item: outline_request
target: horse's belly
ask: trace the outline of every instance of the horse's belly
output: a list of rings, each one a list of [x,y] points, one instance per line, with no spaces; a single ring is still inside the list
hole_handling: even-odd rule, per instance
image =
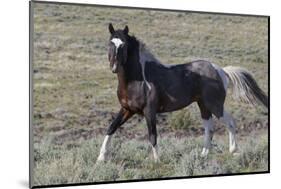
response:
[[[187,72],[183,71],[178,73],[171,76],[171,81],[174,81],[171,83],[167,83],[162,85],[161,87],[161,91],[160,96],[161,102],[159,108],[159,112],[168,112],[178,110],[183,108],[187,106],[193,102],[196,101],[196,96],[198,96],[198,92],[197,87],[198,83],[196,79],[192,74],[186,71]]]
[[[175,111],[183,108],[189,105],[191,103],[187,103],[185,104],[177,105],[177,106],[173,104],[169,106],[169,105],[164,107],[164,106],[161,107],[160,105],[158,112],[158,113],[162,113]]]
[[[165,98],[159,106],[158,111],[159,113],[175,111],[183,108],[187,106],[192,102],[192,97],[191,99],[190,95],[184,95],[182,96],[178,96],[174,98],[172,97]]]

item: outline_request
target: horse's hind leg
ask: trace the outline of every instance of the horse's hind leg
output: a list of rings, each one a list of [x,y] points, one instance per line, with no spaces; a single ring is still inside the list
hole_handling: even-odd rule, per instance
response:
[[[202,156],[204,157],[207,156],[211,147],[211,143],[213,136],[214,124],[212,116],[212,114],[205,106],[200,100],[198,103],[198,105],[200,109],[202,119],[204,128],[205,129],[204,142],[204,146],[201,155]]]
[[[234,153],[237,149],[237,145],[236,141],[235,132],[236,124],[234,119],[233,118],[228,112],[224,111],[223,116],[219,118],[219,120],[226,124],[229,134],[229,151],[230,153]]]
[[[108,128],[107,133],[107,135],[106,135],[100,150],[100,153],[98,157],[97,161],[102,161],[106,160],[106,158],[108,151],[109,144],[112,136],[118,128],[130,118],[130,117],[134,114],[124,109],[121,109],[118,114],[117,116]]]

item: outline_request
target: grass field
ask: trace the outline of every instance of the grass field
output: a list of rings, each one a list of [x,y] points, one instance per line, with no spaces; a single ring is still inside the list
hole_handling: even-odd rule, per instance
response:
[[[250,138],[240,138],[241,147],[238,155],[234,156],[228,153],[228,148],[225,137],[215,137],[214,147],[211,154],[205,159],[200,156],[203,138],[199,137],[174,138],[166,137],[161,137],[159,141],[159,155],[161,162],[155,163],[151,155],[151,151],[147,142],[134,139],[125,141],[120,138],[115,138],[111,147],[110,161],[103,163],[96,164],[96,161],[102,141],[101,137],[94,138],[89,140],[80,140],[75,142],[75,144],[60,145],[58,146],[46,141],[37,146],[35,152],[36,165],[35,169],[35,181],[37,185],[52,184],[61,184],[83,182],[93,182],[123,180],[161,178],[206,175],[228,174],[235,173],[247,173],[251,172],[264,171],[268,169],[268,147],[267,134],[250,134]]]
[[[109,35],[107,28],[110,21],[116,28],[123,28],[126,24],[130,27],[130,32],[145,43],[160,61],[166,64],[177,64],[199,59],[205,59],[223,67],[228,65],[241,66],[251,71],[264,92],[268,92],[268,28],[267,17],[249,17],[181,12],[165,12],[142,10],[129,10],[125,9],[46,4],[34,3],[34,24],[33,89],[34,103],[33,110],[34,114],[32,127],[33,131],[35,164],[34,171],[34,185],[116,180],[216,174],[261,171],[266,171],[268,167],[268,142],[267,138],[268,130],[268,112],[260,107],[255,108],[228,98],[226,102],[226,108],[237,120],[239,155],[231,156],[227,151],[227,141],[225,128],[218,123],[214,140],[215,146],[208,159],[201,158],[198,154],[202,147],[202,136],[203,131],[198,109],[194,104],[184,110],[158,115],[158,122],[160,163],[153,163],[151,156],[145,123],[141,116],[135,116],[116,132],[111,149],[111,160],[104,164],[95,165],[96,158],[106,129],[115,116],[120,106],[116,96],[117,78],[109,69],[109,63],[107,59],[107,47]]]

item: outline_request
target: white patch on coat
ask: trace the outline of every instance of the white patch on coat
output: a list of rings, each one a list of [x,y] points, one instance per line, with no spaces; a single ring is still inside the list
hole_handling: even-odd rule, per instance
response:
[[[214,128],[214,122],[212,118],[211,116],[211,118],[207,119],[209,120],[203,119],[203,125],[205,129],[204,143],[204,147],[202,151],[201,156],[204,157],[208,155],[209,151],[209,150],[211,147],[211,140],[212,136],[211,135]]]
[[[141,65],[142,71],[142,75],[144,79],[144,81],[150,91],[152,87],[151,86],[147,80],[146,81],[145,71],[145,67],[146,63],[151,61],[152,62],[158,63],[159,62],[148,49],[145,48],[145,44],[144,44],[141,42],[139,42],[139,60]]]
[[[111,135],[106,135],[106,136],[101,147],[99,156],[98,157],[97,161],[104,161],[106,160],[106,156],[108,152],[109,142],[110,144]]]
[[[222,68],[217,65],[212,63],[212,65],[217,71],[221,78],[222,79],[225,91],[227,91],[228,83],[229,83],[228,78],[226,75],[226,74]]]
[[[229,149],[230,153],[234,153],[237,149],[237,145],[236,141],[235,132],[236,124],[234,119],[233,118],[228,112],[224,111],[223,115],[224,116],[219,119],[219,120],[223,122],[223,123],[227,125],[227,128],[229,132]]]

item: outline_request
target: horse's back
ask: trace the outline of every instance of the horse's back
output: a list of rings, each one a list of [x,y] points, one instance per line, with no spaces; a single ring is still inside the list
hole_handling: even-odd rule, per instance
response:
[[[204,60],[199,60],[184,64],[186,69],[192,72],[201,76],[202,77],[206,77],[212,79],[217,80],[221,79],[218,76],[217,72],[212,63]]]
[[[214,114],[218,117],[223,113],[223,106],[225,98],[225,92],[222,80],[219,75],[217,71],[211,63],[207,61],[201,60],[190,62],[190,63],[167,66],[159,64],[148,64],[147,69],[149,73],[147,79],[153,83],[159,91],[158,90],[159,98],[161,101],[162,107],[162,111],[173,111],[184,107],[195,101],[202,101],[207,108]]]

